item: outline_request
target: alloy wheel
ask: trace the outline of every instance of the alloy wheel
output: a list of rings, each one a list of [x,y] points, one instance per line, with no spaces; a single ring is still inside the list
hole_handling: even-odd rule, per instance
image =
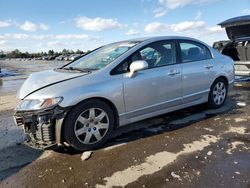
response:
[[[103,110],[99,108],[89,108],[79,115],[75,123],[75,125],[74,129],[75,135],[80,142],[87,145],[94,144],[101,140],[105,135],[107,133],[109,126],[109,118],[106,112]]]
[[[213,93],[213,100],[216,105],[220,105],[225,101],[226,95],[226,87],[224,83],[223,82],[219,82],[214,86]]]

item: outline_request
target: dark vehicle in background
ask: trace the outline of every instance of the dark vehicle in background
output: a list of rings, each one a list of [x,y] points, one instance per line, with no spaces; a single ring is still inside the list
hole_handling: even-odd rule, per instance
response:
[[[249,76],[250,74],[250,15],[246,15],[248,16],[243,16],[232,18],[218,24],[219,25],[223,28],[227,29],[226,30],[227,35],[229,39],[228,41],[219,41],[214,43],[213,46],[215,49],[219,50],[219,52],[223,54],[231,57],[235,62],[235,74],[241,76]]]

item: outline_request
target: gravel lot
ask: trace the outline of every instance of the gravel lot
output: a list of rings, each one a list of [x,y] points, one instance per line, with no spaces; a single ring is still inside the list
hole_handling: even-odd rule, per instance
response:
[[[247,79],[239,80],[222,108],[217,110],[208,110],[205,105],[201,105],[171,113],[136,123],[119,130],[117,135],[103,148],[93,151],[87,160],[81,161],[82,153],[77,152],[70,148],[66,148],[55,151],[42,151],[28,147],[21,143],[26,139],[20,128],[15,127],[12,117],[17,102],[15,95],[21,84],[30,73],[59,66],[66,62],[24,62],[8,61],[0,61],[0,66],[6,72],[10,71],[11,76],[2,77],[0,85],[0,187],[250,187],[250,106],[250,87]]]

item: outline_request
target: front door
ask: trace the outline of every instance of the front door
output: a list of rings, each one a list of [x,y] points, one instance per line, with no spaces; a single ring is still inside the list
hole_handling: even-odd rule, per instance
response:
[[[151,113],[156,113],[161,110],[181,104],[181,71],[180,64],[176,63],[176,49],[174,41],[161,41],[159,42],[152,43],[144,47],[140,50],[134,53],[130,58],[131,62],[141,59],[146,61],[149,65],[148,69],[139,71],[136,74],[133,78],[129,78],[126,73],[124,76],[123,83],[124,85],[124,98],[127,115],[128,118],[132,118],[136,116],[145,115]]]

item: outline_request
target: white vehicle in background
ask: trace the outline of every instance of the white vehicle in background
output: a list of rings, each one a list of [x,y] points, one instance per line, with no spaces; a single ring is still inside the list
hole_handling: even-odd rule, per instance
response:
[[[223,54],[231,57],[235,62],[235,74],[241,76],[250,76],[250,15],[246,15],[248,16],[243,16],[229,19],[225,21],[218,24],[219,25],[223,28],[227,29],[226,30],[227,35],[230,40],[226,41],[220,41],[213,43],[213,47],[217,49]]]
[[[69,56],[69,61],[73,61],[77,59],[82,55],[80,54],[71,54],[73,55]]]
[[[55,60],[62,61],[64,59],[65,55],[60,55],[54,59],[57,59]]]

